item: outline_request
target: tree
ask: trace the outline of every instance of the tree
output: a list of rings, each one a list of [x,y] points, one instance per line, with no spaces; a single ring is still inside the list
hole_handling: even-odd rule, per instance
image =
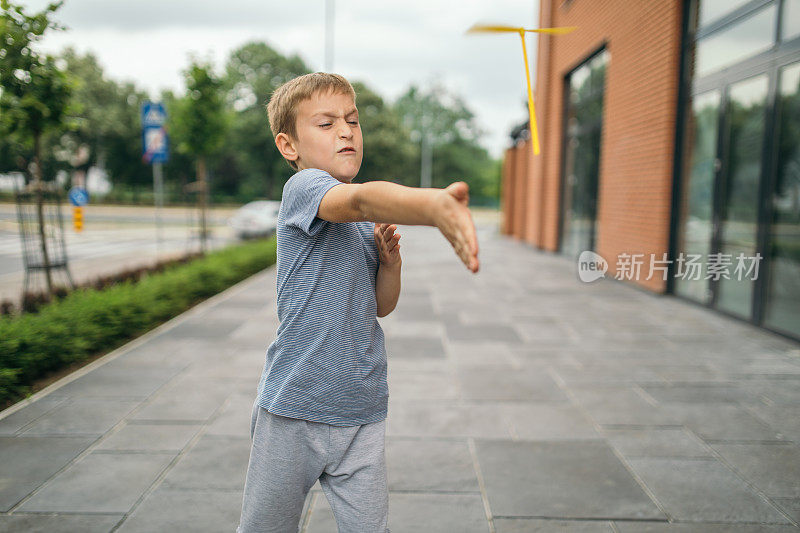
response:
[[[459,96],[451,93],[438,84],[425,91],[413,85],[395,102],[395,108],[405,126],[410,130],[413,141],[421,143],[418,158],[422,174],[428,173],[431,183],[422,185],[442,188],[457,180],[463,180],[469,184],[471,193],[469,197],[477,203],[497,199],[497,184],[500,178],[500,168],[498,162],[493,160],[479,142],[484,133],[476,124],[474,115]],[[427,168],[423,151],[426,142],[431,161]]]
[[[12,4],[7,0],[0,0],[0,33],[4,38],[0,45],[0,126],[4,133],[14,136],[24,142],[33,143],[33,189],[36,194],[40,242],[48,290],[52,294],[53,288],[50,264],[45,234],[43,210],[43,185],[41,143],[43,135],[48,131],[63,128],[67,120],[72,86],[66,74],[59,69],[51,55],[39,55],[32,46],[40,40],[48,29],[62,29],[50,17],[64,2],[51,3],[42,11],[33,15],[26,14],[22,6]]]
[[[207,159],[216,153],[222,144],[227,124],[221,82],[214,74],[212,64],[192,58],[190,65],[184,72],[187,92],[183,98],[174,102],[173,129],[174,137],[177,141],[177,150],[195,158],[197,180],[194,185],[194,189],[199,195],[201,210],[201,251],[206,252],[208,189]]]
[[[284,56],[263,42],[249,42],[234,50],[227,61],[223,81],[227,104],[231,114],[231,127],[228,131],[225,144],[231,150],[226,164],[219,172],[228,174],[231,182],[237,177],[241,180],[237,185],[237,190],[245,197],[279,198],[284,183],[292,174],[291,168],[287,165],[275,146],[273,136],[268,124],[266,105],[275,89],[287,81],[311,71],[299,56]]]

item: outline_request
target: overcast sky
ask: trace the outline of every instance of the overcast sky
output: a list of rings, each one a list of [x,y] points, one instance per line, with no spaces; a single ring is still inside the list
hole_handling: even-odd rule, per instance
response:
[[[535,27],[538,17],[538,0],[462,0],[458,2],[431,0],[378,1],[372,0],[335,0],[333,71],[365,83],[391,102],[411,84],[428,84],[434,79],[461,96],[476,115],[480,127],[487,132],[482,143],[498,158],[509,143],[508,134],[512,126],[527,118],[524,64],[518,35],[512,34],[464,35],[465,30],[478,21]],[[249,40],[262,40],[283,54],[298,54],[312,70],[325,70],[325,0],[266,1],[262,0],[159,0],[68,0],[56,13],[57,20],[70,28],[65,32],[51,32],[40,47],[55,53],[67,45],[96,55],[108,76],[117,80],[129,80],[155,97],[163,89],[184,90],[180,72],[188,65],[190,53],[212,58],[220,74],[230,52]],[[42,10],[48,0],[18,0],[31,12]],[[527,38],[533,78],[535,63],[536,37]]]

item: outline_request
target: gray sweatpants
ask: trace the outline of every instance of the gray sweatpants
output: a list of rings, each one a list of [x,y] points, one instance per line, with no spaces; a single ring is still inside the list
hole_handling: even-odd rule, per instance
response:
[[[241,516],[237,533],[294,533],[298,531],[305,500],[312,486],[318,480],[332,508],[340,533],[388,533],[388,490],[385,455],[385,420],[358,426],[342,427],[271,414],[255,401],[253,408],[251,423],[251,450],[244,491]]]

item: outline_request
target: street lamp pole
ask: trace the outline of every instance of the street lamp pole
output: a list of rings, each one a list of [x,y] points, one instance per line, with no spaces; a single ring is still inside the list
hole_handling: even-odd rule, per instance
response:
[[[334,0],[325,0],[325,72],[332,72],[333,68],[334,42]]]

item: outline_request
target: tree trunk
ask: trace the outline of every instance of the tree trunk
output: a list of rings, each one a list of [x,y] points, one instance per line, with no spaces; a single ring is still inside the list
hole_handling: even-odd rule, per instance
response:
[[[46,240],[43,199],[43,188],[42,173],[40,163],[41,159],[40,154],[41,149],[40,134],[34,134],[34,188],[36,196],[38,227],[40,239],[43,262],[48,292],[51,298],[54,294],[50,263]]]
[[[201,251],[204,255],[207,250],[207,207],[208,201],[207,188],[206,162],[204,156],[200,156],[197,164],[199,188],[199,198],[201,210]]]

